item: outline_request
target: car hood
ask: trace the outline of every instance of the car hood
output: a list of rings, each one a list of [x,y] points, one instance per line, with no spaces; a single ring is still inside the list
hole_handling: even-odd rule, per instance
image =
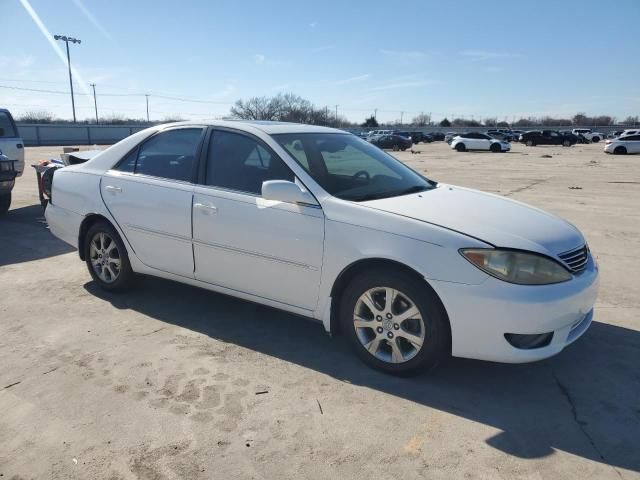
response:
[[[414,194],[364,202],[360,205],[437,225],[478,239],[497,247],[527,250],[553,256],[582,246],[585,242],[581,233],[570,223],[556,216],[522,203],[500,196],[446,184],[439,184],[432,190]]]

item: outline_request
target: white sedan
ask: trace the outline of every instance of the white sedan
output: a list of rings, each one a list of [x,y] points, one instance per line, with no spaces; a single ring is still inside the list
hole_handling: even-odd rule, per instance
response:
[[[495,152],[505,152],[509,151],[511,147],[509,142],[498,140],[486,134],[475,132],[460,134],[452,139],[451,148],[461,152],[472,150],[488,151]]]
[[[640,132],[636,134],[628,134],[608,140],[606,140],[606,144],[603,152],[617,154],[629,154],[640,153]]]
[[[108,290],[124,290],[138,273],[158,276],[261,303],[321,321],[328,332],[342,332],[360,357],[370,365],[390,373],[403,374],[431,368],[450,355],[503,362],[527,362],[552,356],[582,335],[591,324],[598,285],[598,269],[582,234],[569,222],[510,199],[428,180],[386,153],[356,136],[330,128],[282,123],[218,121],[204,124],[188,122],[156,126],[132,135],[83,164],[56,170],[46,214],[52,233],[78,249],[95,283]]]

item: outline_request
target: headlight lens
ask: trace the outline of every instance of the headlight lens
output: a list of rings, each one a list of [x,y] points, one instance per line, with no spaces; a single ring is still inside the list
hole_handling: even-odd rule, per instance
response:
[[[516,284],[529,285],[542,285],[558,283],[570,280],[572,276],[566,269],[557,262],[541,255],[517,251],[497,249],[463,249],[459,252],[471,263],[487,273],[501,280]]]

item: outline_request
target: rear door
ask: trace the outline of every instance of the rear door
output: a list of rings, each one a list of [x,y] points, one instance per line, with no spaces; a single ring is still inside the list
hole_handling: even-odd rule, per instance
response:
[[[107,207],[127,238],[138,258],[147,266],[170,273],[193,278],[194,270],[191,230],[191,213],[197,161],[200,154],[204,128],[188,126],[164,130],[152,136],[127,155],[116,168],[109,171],[103,176],[101,183],[101,195]]]
[[[640,135],[630,135],[632,136],[625,137],[625,144],[628,153],[640,153]]]

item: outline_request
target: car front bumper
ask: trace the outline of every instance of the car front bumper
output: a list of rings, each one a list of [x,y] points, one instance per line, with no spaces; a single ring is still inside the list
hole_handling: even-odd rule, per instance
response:
[[[452,356],[509,363],[524,363],[551,357],[579,338],[589,327],[593,318],[593,308],[597,295],[599,283],[598,268],[591,256],[586,269],[569,281],[553,285],[533,286],[515,285],[490,277],[480,285],[468,285],[430,280],[431,285],[440,297],[449,316],[452,333]],[[505,334],[527,335],[552,333],[551,341],[538,348],[516,348],[505,338]]]

